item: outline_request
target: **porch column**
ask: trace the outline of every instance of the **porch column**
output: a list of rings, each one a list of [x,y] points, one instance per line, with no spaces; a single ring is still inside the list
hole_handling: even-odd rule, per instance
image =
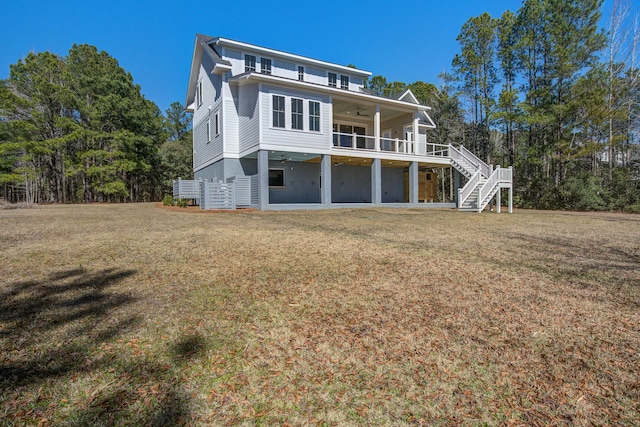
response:
[[[501,213],[501,189],[499,186],[496,195],[496,211],[498,214]]]
[[[380,106],[376,104],[376,110],[374,116],[374,131],[375,145],[374,147],[375,151],[380,151],[380,137],[381,133],[380,130]]]
[[[412,128],[413,134],[413,153],[416,154],[418,153],[419,128],[419,119],[417,113],[414,116],[413,124]]]
[[[332,204],[331,195],[331,186],[332,188],[331,179],[331,154],[323,154],[321,160],[321,204],[328,206]]]
[[[414,161],[410,163],[409,170],[409,203],[413,204],[418,203],[418,162]]]
[[[264,210],[268,208],[269,200],[269,175],[268,152],[267,150],[258,150],[258,163],[257,165],[258,169],[259,191],[259,209]]]
[[[381,198],[381,159],[372,159],[371,168],[371,199],[372,205],[379,205],[382,203]]]

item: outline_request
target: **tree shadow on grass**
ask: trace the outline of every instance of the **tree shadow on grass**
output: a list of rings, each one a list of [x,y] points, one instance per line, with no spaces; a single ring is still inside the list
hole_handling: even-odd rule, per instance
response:
[[[119,282],[137,273],[132,270],[119,270],[109,269],[90,273],[82,268],[54,274],[45,280],[21,282],[0,291],[0,346],[3,354],[0,358],[0,385],[12,387],[30,385],[54,377],[64,376],[70,373],[80,373],[95,369],[96,365],[87,362],[90,358],[90,349],[100,343],[111,339],[136,327],[140,321],[137,315],[129,315],[121,318],[113,316],[114,312],[136,301],[137,297],[113,289]]]

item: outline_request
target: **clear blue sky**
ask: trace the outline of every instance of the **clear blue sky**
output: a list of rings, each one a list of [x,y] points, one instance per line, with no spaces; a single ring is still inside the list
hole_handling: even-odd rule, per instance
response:
[[[184,102],[190,64],[196,32],[229,38],[344,65],[350,64],[386,77],[390,81],[397,80],[409,83],[419,80],[436,83],[438,74],[444,70],[449,70],[452,58],[460,50],[456,38],[465,20],[486,11],[498,18],[507,8],[515,12],[521,5],[521,0],[409,0],[387,1],[378,0],[268,1],[237,0],[217,1],[112,0],[99,2],[90,0],[2,0],[0,7],[0,80],[9,77],[9,66],[30,52],[50,51],[65,56],[72,44],[91,44],[115,57],[123,68],[130,72],[146,97],[155,102],[163,112],[174,101]]]

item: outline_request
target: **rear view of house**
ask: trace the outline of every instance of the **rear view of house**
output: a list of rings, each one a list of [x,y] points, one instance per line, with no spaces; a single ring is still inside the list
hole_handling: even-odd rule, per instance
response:
[[[193,151],[195,179],[225,183],[238,181],[246,191],[248,203],[261,209],[322,208],[349,206],[446,206],[479,211],[495,196],[500,197],[500,188],[507,188],[511,199],[511,169],[492,168],[464,148],[430,143],[429,132],[436,126],[429,116],[429,107],[420,104],[410,90],[393,99],[373,95],[365,89],[365,81],[370,72],[223,38],[196,35],[186,103],[193,116]],[[456,194],[457,203],[437,203],[437,172],[454,168],[457,183],[467,182]]]

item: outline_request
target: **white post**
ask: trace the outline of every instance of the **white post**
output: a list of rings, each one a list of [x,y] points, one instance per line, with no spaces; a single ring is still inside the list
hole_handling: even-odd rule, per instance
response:
[[[496,211],[499,215],[501,212],[501,189],[499,185],[498,188],[496,195],[496,202],[497,206]]]
[[[376,151],[380,151],[380,106],[376,104],[376,110],[374,116],[374,136],[375,140],[374,145],[374,150]]]
[[[417,113],[414,115],[413,126],[413,139],[412,150],[409,151],[409,153],[416,154],[418,153],[418,146],[417,148],[419,137],[418,133],[419,119]]]

